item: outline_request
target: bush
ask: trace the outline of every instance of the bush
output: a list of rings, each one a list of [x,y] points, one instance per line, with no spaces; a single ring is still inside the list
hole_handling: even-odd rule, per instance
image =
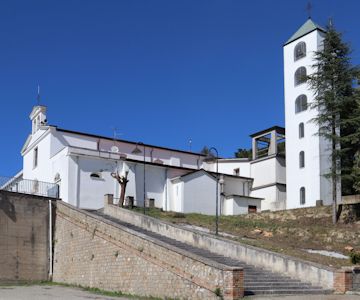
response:
[[[360,252],[353,252],[348,256],[350,256],[350,260],[352,264],[360,264]]]

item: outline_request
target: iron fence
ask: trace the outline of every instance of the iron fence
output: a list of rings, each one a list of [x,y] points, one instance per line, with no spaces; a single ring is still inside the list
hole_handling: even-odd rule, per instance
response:
[[[44,182],[36,180],[32,180],[24,179],[20,177],[10,177],[0,176],[0,190],[2,190],[21,193],[35,195],[48,197],[55,198],[59,198],[59,187],[57,184],[53,183]]]

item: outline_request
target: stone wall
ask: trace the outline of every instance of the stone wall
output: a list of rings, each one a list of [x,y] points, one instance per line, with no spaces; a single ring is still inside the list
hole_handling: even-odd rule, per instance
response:
[[[186,251],[176,248],[115,223],[73,207],[68,204],[57,202],[53,281],[104,289],[121,291],[127,293],[145,296],[166,297],[182,299],[217,299],[219,292],[227,299],[237,299],[243,296],[243,269],[228,267],[200,257]]]
[[[49,280],[50,259],[49,255],[49,201],[47,198],[4,191],[0,191],[0,281],[26,281]]]

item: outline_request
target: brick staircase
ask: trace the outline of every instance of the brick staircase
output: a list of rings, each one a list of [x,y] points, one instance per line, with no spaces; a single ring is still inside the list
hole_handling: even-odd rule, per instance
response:
[[[283,295],[287,294],[291,295],[298,294],[329,294],[333,292],[332,290],[326,290],[321,287],[302,282],[284,275],[266,270],[258,267],[252,266],[241,261],[227,257],[199,248],[190,245],[145,229],[119,220],[103,213],[101,209],[97,211],[89,211],[89,212],[105,219],[111,221],[135,231],[146,235],[150,237],[161,241],[175,247],[188,251],[192,253],[212,260],[225,265],[232,266],[239,266],[244,268],[244,276],[245,296],[254,295]]]

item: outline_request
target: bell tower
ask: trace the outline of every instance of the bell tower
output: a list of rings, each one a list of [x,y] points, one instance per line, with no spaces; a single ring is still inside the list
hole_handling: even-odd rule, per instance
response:
[[[39,130],[41,126],[45,126],[47,123],[46,115],[47,109],[45,106],[39,105],[35,105],[37,106],[34,106],[31,113],[29,117],[32,123],[32,134],[34,134]]]
[[[319,130],[319,126],[312,121],[318,114],[317,110],[309,107],[314,100],[314,93],[309,87],[306,81],[307,76],[314,72],[313,66],[314,62],[314,53],[323,47],[323,42],[326,31],[309,18],[291,37],[283,46],[284,58],[284,83],[286,142],[286,172],[287,194],[286,208],[289,209],[303,207],[315,206],[317,200],[322,200],[324,204],[331,204],[331,183],[324,175],[328,173],[330,165],[329,156],[329,142],[322,137],[318,135]]]

